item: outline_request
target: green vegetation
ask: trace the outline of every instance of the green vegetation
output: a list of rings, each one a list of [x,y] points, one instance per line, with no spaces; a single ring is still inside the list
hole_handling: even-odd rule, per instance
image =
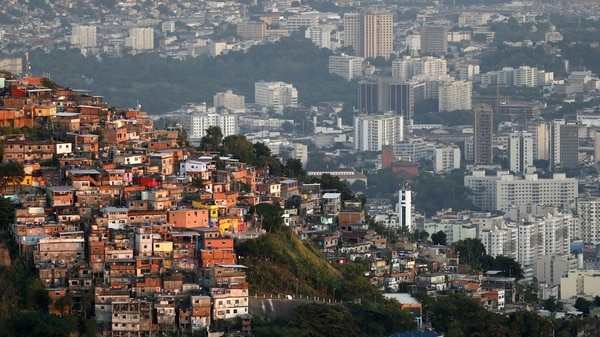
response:
[[[450,208],[455,211],[468,210],[472,210],[476,208],[469,199],[470,191],[464,184],[464,169],[456,169],[445,175],[435,175],[429,172],[421,171],[414,181],[411,187],[415,194],[414,200],[415,208],[429,216],[435,215],[437,211]]]
[[[270,227],[270,232],[257,239],[236,243],[236,250],[240,263],[248,267],[247,279],[250,284],[250,294],[271,294],[275,293],[332,298],[347,304],[343,305],[311,304],[299,307],[294,318],[287,320],[280,319],[272,322],[257,322],[253,332],[258,336],[383,336],[400,331],[409,330],[414,327],[414,319],[409,312],[402,310],[398,302],[385,299],[378,289],[371,284],[365,273],[368,267],[366,262],[359,261],[337,266],[328,263],[310,241],[301,242],[291,230],[276,222],[276,214],[271,214],[257,210],[257,214],[266,214],[263,227]]]
[[[356,82],[346,82],[339,76],[328,73],[328,58],[332,53],[327,49],[319,49],[310,40],[300,37],[288,37],[278,42],[251,47],[247,52],[232,52],[222,56],[214,57],[204,56],[182,60],[167,59],[154,54],[127,55],[123,57],[110,57],[103,55],[101,59],[83,56],[79,50],[55,50],[49,53],[35,51],[30,54],[31,62],[51,75],[55,83],[93,90],[94,94],[105,96],[112,106],[131,107],[134,103],[133,98],[142,102],[144,109],[153,115],[175,110],[193,97],[198,101],[212,102],[214,93],[231,88],[235,93],[246,96],[246,102],[254,101],[254,83],[261,80],[270,81],[284,81],[292,84],[298,89],[300,102],[306,105],[313,105],[319,102],[337,100],[344,101],[350,106],[356,106]]]
[[[302,242],[288,229],[279,224],[273,225],[272,220],[275,216],[266,215],[263,221],[263,226],[269,233],[257,239],[244,241],[236,245],[236,252],[239,258],[238,262],[248,267],[247,279],[250,286],[250,294],[271,294],[275,293],[290,294],[300,294],[310,296],[319,296],[324,297],[333,294],[334,288],[340,289],[341,284],[341,272],[324,260],[316,248],[308,241]],[[261,214],[259,209],[257,214]]]
[[[50,299],[46,290],[40,280],[19,264],[8,266],[0,266],[0,287],[2,291],[0,295],[0,328],[0,337],[7,336],[54,336],[58,337],[69,336],[95,336],[95,324],[84,318],[71,315],[60,317],[47,313]],[[8,242],[8,237],[4,240]]]
[[[480,239],[467,238],[454,243],[455,251],[460,254],[460,263],[469,265],[475,270],[498,270],[503,272],[504,276],[509,277],[514,277],[518,280],[523,278],[524,274],[520,264],[512,258],[504,256],[497,256],[495,257],[487,255],[485,247]]]

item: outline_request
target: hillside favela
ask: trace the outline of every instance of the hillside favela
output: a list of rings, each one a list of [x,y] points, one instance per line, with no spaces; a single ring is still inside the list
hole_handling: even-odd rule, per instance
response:
[[[142,1],[138,0],[0,0],[0,337],[149,337],[153,336],[360,337],[579,337],[600,335],[600,2],[593,0],[337,0]]]

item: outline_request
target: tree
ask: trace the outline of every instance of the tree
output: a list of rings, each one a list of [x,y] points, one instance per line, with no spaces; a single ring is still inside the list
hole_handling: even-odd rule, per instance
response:
[[[7,186],[15,186],[21,183],[25,176],[24,168],[22,164],[15,162],[4,163],[0,164],[0,187],[5,191]]]
[[[578,297],[574,305],[575,308],[580,311],[585,315],[589,315],[589,311],[590,307],[594,306],[594,302],[587,300],[586,299],[582,297]]]
[[[15,217],[15,204],[9,198],[0,197],[0,228],[4,229],[8,225],[14,223]]]
[[[446,245],[447,241],[447,237],[446,233],[442,231],[438,231],[438,232],[431,235],[431,239],[434,244],[439,245]]]
[[[470,265],[473,269],[477,270],[481,270],[481,263],[482,259],[486,254],[486,250],[483,244],[480,239],[467,238],[467,239],[457,241],[454,245],[455,246],[455,250],[460,256],[460,263]]]
[[[306,178],[306,172],[303,167],[302,163],[300,159],[295,159],[291,158],[286,161],[286,163],[284,169],[284,175],[288,177],[295,178],[302,180]]]
[[[256,162],[256,155],[254,152],[254,147],[252,143],[246,139],[245,135],[231,135],[224,138],[222,142],[223,144],[223,150],[225,154],[231,154],[233,157],[238,159],[243,162],[253,166]]]
[[[494,257],[492,258],[491,265],[483,269],[490,270],[488,269],[498,270],[502,271],[506,277],[515,277],[518,281],[524,277],[524,272],[520,264],[513,258],[501,255]]]
[[[179,127],[178,130],[177,143],[179,147],[188,146],[189,146],[189,143],[187,131],[185,128],[181,127]]]
[[[220,127],[216,126],[210,126],[206,131],[205,135],[201,139],[199,149],[205,151],[221,151],[222,147],[223,135]]]
[[[549,311],[552,312],[556,312],[563,309],[563,303],[559,301],[556,297],[552,296],[549,297],[549,298],[545,300],[543,305],[544,309]]]
[[[250,214],[256,214],[257,220],[262,228],[268,232],[276,232],[284,228],[283,215],[283,209],[277,204],[273,205],[266,203],[260,203],[255,206],[251,207],[249,211]]]
[[[422,241],[426,241],[429,237],[430,236],[428,232],[427,231],[415,229],[416,230],[412,232],[410,238],[412,242]]]

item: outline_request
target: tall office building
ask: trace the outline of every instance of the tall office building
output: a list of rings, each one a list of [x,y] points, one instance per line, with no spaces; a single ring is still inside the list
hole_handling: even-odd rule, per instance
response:
[[[551,144],[551,161],[552,169],[554,170],[559,167],[566,168],[575,168],[578,163],[579,144],[578,141],[578,125],[573,123],[568,123],[563,119],[551,120]]]
[[[97,47],[97,26],[81,25],[77,25],[73,26],[71,38],[71,44],[78,47],[83,48],[93,48]]]
[[[417,83],[415,82],[400,82],[392,81],[387,83],[386,89],[387,95],[385,102],[387,102],[386,111],[393,111],[396,115],[402,115],[407,124],[407,126],[411,125],[414,116],[415,94]]]
[[[533,166],[534,157],[533,153],[534,147],[534,138],[532,134],[527,132],[517,131],[519,132],[514,132],[509,135],[509,169],[514,172],[523,173],[527,167]]]
[[[294,107],[298,105],[298,93],[296,89],[293,85],[282,82],[267,82],[261,81],[259,82],[255,82],[255,103],[267,107],[272,107],[278,110],[282,110],[286,106]]]
[[[131,28],[129,31],[129,36],[127,40],[128,42],[128,46],[133,48],[135,50],[150,50],[154,49],[154,28]]]
[[[448,45],[447,36],[448,28],[441,26],[422,26],[420,30],[421,46],[421,55],[438,54],[445,54],[448,49]]]
[[[383,112],[383,102],[381,102],[381,107],[380,105],[380,86],[383,86],[383,83],[380,84],[381,80],[377,79],[374,80],[371,79],[359,81],[358,86],[358,107],[359,113],[364,114],[375,114]],[[381,100],[383,100],[382,96]]]
[[[349,81],[357,77],[361,77],[363,74],[363,63],[364,59],[361,57],[345,55],[333,55],[329,56],[328,63],[328,68],[329,72],[340,76]]]
[[[393,30],[393,15],[389,13],[382,13],[364,12],[362,13],[349,13],[345,14],[343,19],[344,29],[344,46],[353,48],[355,55],[367,58],[374,58],[380,56],[388,59],[393,51],[393,43],[394,39]]]
[[[414,114],[414,105],[417,101],[415,98],[415,93],[420,84],[416,82],[405,82],[389,77],[377,77],[372,79],[364,80],[359,82],[359,93],[358,106],[360,113],[371,114],[393,112],[394,114],[403,116],[406,123],[411,124]]]
[[[412,207],[411,190],[403,189],[399,191],[398,214],[399,223],[401,227],[405,227],[412,232]]]
[[[474,161],[475,165],[491,165],[493,162],[493,111],[491,106],[486,104],[480,104],[474,107]]]
[[[403,139],[403,117],[398,115],[388,114],[380,115],[359,115],[354,118],[354,149],[358,151],[381,151],[383,146],[393,144]]]

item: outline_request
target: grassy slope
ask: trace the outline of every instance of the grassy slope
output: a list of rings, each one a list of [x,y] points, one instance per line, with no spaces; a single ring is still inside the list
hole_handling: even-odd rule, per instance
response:
[[[340,286],[341,274],[337,269],[326,261],[317,249],[309,242],[301,242],[295,235],[288,231],[267,234],[258,239],[245,242],[239,245],[237,251],[241,257],[238,263],[245,264],[248,268],[248,278],[251,294],[295,294],[297,289],[299,295],[330,297],[333,293],[333,289]]]

